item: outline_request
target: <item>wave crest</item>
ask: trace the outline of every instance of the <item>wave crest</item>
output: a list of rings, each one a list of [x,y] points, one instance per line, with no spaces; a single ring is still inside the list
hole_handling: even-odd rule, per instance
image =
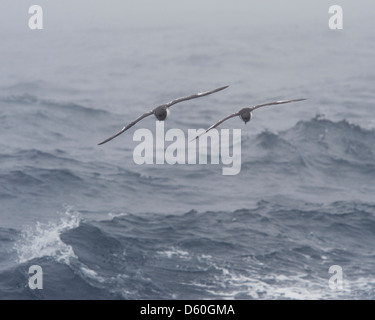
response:
[[[16,241],[14,248],[17,253],[18,261],[20,264],[37,258],[46,257],[50,257],[59,262],[69,264],[71,258],[76,257],[72,247],[61,241],[60,236],[65,231],[76,228],[79,226],[81,220],[81,216],[77,211],[73,211],[71,208],[67,208],[67,210],[58,222],[43,223],[37,222],[34,228],[28,227],[22,232],[18,241]]]

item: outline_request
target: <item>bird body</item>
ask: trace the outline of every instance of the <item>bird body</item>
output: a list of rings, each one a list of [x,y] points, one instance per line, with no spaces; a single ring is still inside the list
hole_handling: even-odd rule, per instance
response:
[[[245,123],[245,124],[251,120],[252,118],[252,113],[250,109],[251,108],[244,108],[239,111],[239,116]]]
[[[163,105],[154,109],[154,114],[156,118],[160,121],[164,121],[169,115],[170,111],[169,108]]]

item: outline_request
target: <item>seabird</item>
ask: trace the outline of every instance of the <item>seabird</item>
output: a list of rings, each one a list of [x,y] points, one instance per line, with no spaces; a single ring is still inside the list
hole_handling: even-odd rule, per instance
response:
[[[171,101],[165,104],[163,104],[143,114],[130,123],[126,126],[122,128],[119,132],[107,139],[97,145],[101,145],[113,139],[121,134],[133,126],[138,122],[144,118],[150,115],[154,114],[156,118],[160,121],[164,121],[170,113],[169,109],[171,106],[180,102],[197,98],[211,94],[225,89],[230,86],[224,86],[211,91],[199,93],[185,97],[182,97]]]
[[[234,113],[229,115],[211,126],[207,129],[201,134],[197,136],[193,139],[191,141],[195,140],[212,129],[215,128],[225,121],[236,116],[239,116],[245,123],[249,122],[252,118],[252,111],[258,108],[271,105],[275,105],[288,103],[302,101],[307,99],[295,99],[293,100],[278,101],[252,106],[254,107],[247,107],[243,108],[237,112]]]

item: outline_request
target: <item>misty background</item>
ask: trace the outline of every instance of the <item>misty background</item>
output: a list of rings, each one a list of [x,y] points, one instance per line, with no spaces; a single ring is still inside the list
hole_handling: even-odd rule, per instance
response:
[[[87,103],[94,108],[105,108],[120,113],[133,106],[150,107],[164,100],[167,93],[173,98],[178,93],[208,90],[213,78],[218,85],[232,85],[225,95],[230,111],[239,107],[275,98],[298,98],[302,96],[309,98],[309,108],[304,108],[303,112],[296,112],[296,118],[291,120],[311,118],[316,112],[331,112],[318,106],[322,100],[333,102],[332,96],[346,97],[343,103],[351,99],[350,91],[361,91],[359,84],[348,85],[349,79],[365,81],[367,76],[373,76],[373,71],[369,68],[374,49],[373,15],[375,4],[371,1],[312,1],[302,3],[298,1],[236,1],[232,2],[222,1],[95,1],[38,1],[44,12],[44,30],[29,30],[28,25],[30,1],[6,1],[0,13],[0,20],[2,45],[0,53],[2,61],[0,80],[1,87],[8,88],[21,80],[25,83],[36,82],[50,86],[49,92],[56,98],[53,88],[70,90],[77,100]],[[334,4],[342,5],[344,13],[344,30],[330,30],[328,26],[328,7]],[[248,100],[236,99],[239,93],[247,92]],[[273,110],[264,110],[266,115],[263,119],[276,115]],[[316,83],[325,88],[315,93],[312,88]],[[261,120],[258,124],[262,130],[267,124]],[[372,126],[371,119],[367,118],[364,125]],[[171,89],[177,87],[182,91],[174,93]],[[98,93],[94,98],[90,97],[92,92]],[[126,93],[130,91],[134,93],[131,97]]]

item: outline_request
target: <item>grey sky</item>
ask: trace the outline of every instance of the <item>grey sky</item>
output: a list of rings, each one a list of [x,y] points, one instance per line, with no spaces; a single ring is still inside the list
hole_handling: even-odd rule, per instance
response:
[[[183,1],[164,0],[154,1],[148,0],[130,1],[112,0],[104,1],[74,0],[54,1],[40,0],[32,3],[25,0],[3,0],[0,12],[0,24],[2,31],[24,30],[29,17],[28,8],[33,4],[39,4],[44,11],[45,28],[70,31],[75,29],[94,28],[133,27],[149,26],[162,27],[182,26],[187,25],[193,28],[224,28],[228,25],[243,27],[256,27],[268,25],[292,24],[303,26],[320,23],[325,25],[329,18],[328,9],[330,5],[337,4],[343,6],[345,17],[345,24],[355,26],[372,22],[375,10],[375,2],[370,0],[350,1],[328,1],[324,0],[310,1],[291,0],[281,1],[274,0],[262,1],[253,1],[239,0],[231,1],[211,0],[201,1],[197,0]]]

